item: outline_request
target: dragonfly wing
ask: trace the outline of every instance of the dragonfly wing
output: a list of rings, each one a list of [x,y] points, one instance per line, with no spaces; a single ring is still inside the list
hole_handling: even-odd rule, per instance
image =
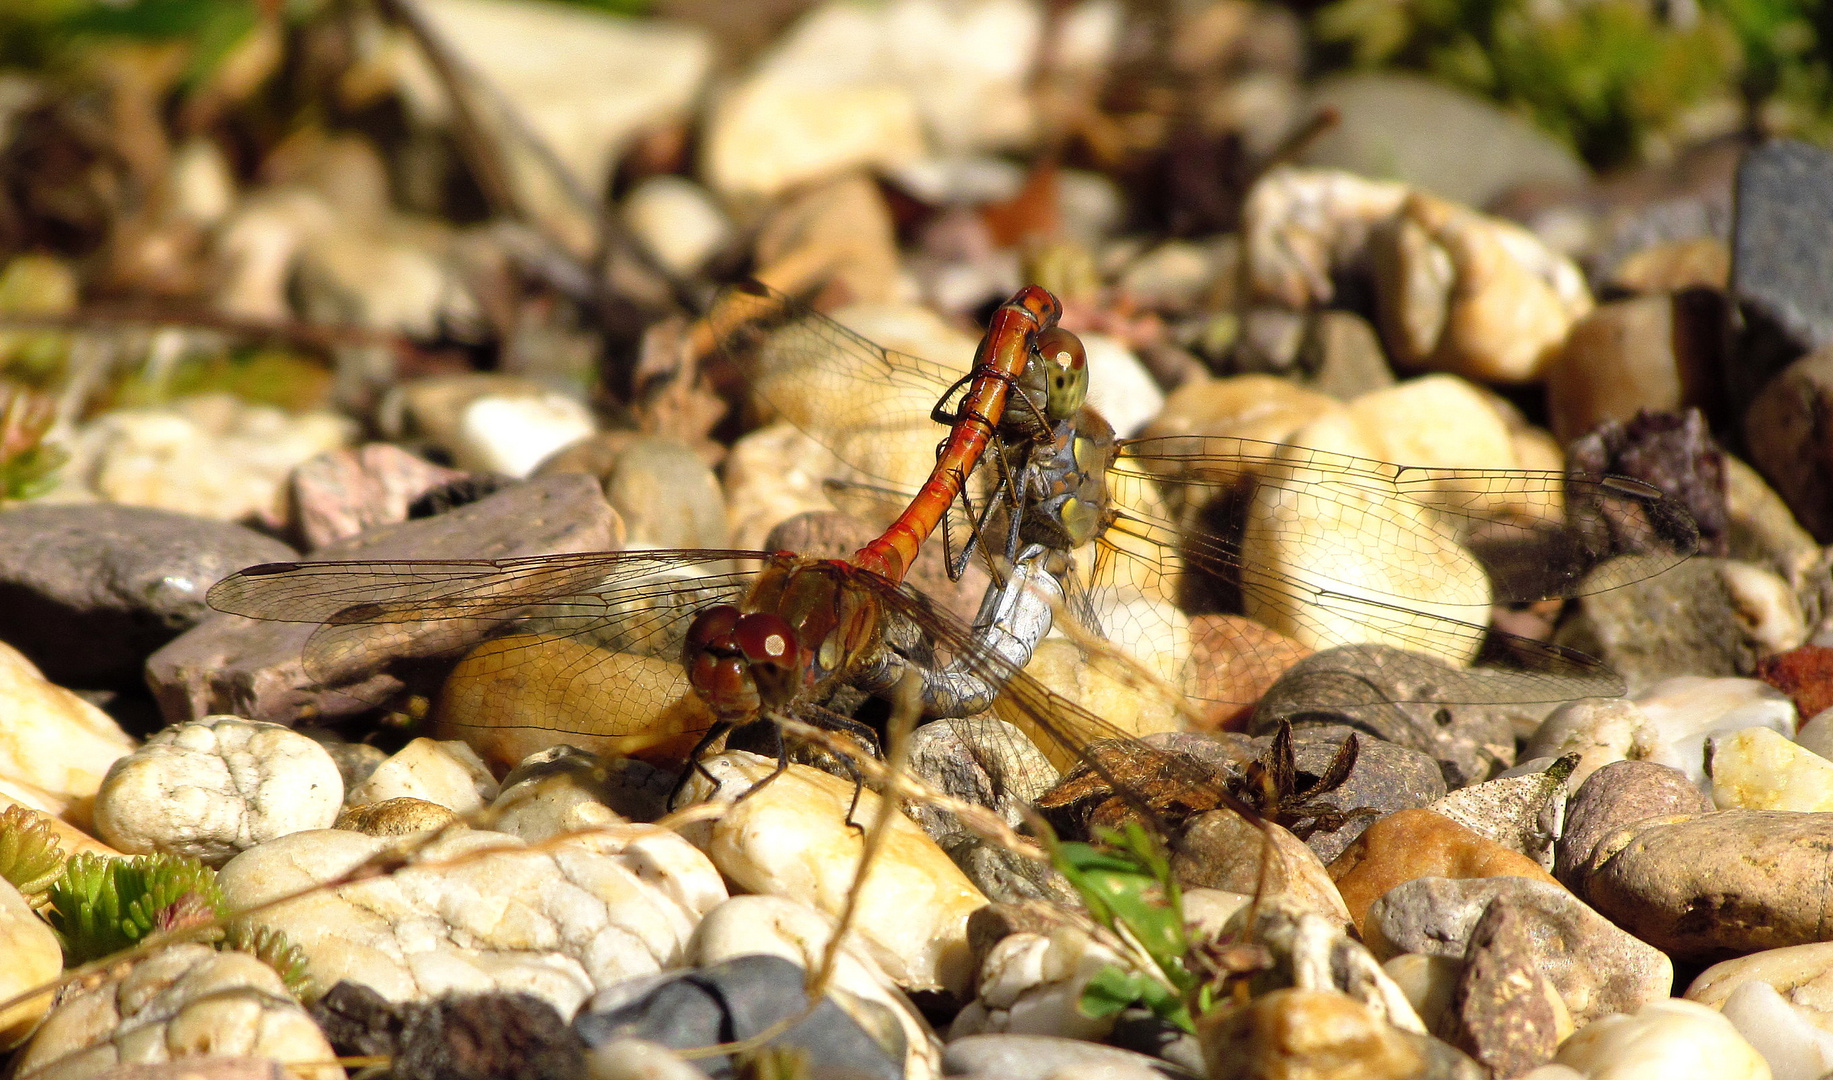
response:
[[[1214,499],[1229,492],[1272,490],[1287,501],[1311,500],[1314,518],[1328,519],[1337,534],[1327,552],[1345,559],[1369,550],[1429,581],[1441,565],[1458,558],[1453,546],[1475,552],[1484,564],[1496,602],[1526,603],[1603,591],[1657,574],[1691,556],[1698,548],[1698,529],[1683,505],[1648,485],[1621,477],[1594,477],[1550,471],[1436,468],[1405,466],[1314,450],[1224,437],[1178,436],[1128,442],[1113,472],[1156,479],[1180,514],[1195,516]],[[1263,545],[1284,540],[1277,530],[1294,526],[1263,519],[1248,526],[1263,532],[1244,541]],[[1224,540],[1214,545],[1213,560],[1241,559],[1240,547]],[[1396,591],[1397,600],[1426,599]]]
[[[670,669],[678,675],[680,642],[688,623],[701,606],[740,598],[754,574],[731,570],[735,561],[756,558],[759,553],[730,551],[644,552],[583,553],[485,561],[408,562],[394,561],[268,564],[235,574],[212,590],[208,599],[217,609],[256,618],[321,623],[303,646],[304,671],[324,687],[365,687],[372,704],[400,687],[376,676],[406,664],[453,660],[491,641],[487,670],[499,682],[518,679],[549,703],[567,701],[582,716],[619,703],[604,698],[618,682],[606,679],[607,665],[627,675],[634,663],[611,658],[634,655],[661,661],[646,667],[653,685]],[[626,695],[646,688],[625,686]]]

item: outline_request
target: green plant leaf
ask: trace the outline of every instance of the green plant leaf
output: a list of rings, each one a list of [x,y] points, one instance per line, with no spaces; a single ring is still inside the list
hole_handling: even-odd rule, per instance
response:
[[[61,872],[66,858],[60,842],[42,815],[24,806],[12,806],[0,812],[0,876],[29,898],[44,892]]]
[[[114,858],[81,852],[67,861],[49,890],[49,921],[58,933],[69,965],[83,964],[132,947],[155,930],[202,919],[213,921],[223,916],[224,902],[213,871],[195,859],[163,854]]]

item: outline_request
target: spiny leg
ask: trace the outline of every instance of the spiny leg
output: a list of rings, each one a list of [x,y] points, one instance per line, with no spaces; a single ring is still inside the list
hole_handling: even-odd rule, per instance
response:
[[[718,780],[702,765],[701,757],[710,745],[734,727],[731,721],[720,720],[714,722],[691,750],[687,759],[688,767],[684,768],[673,784],[665,805],[672,809],[689,779],[697,772],[716,785]]]

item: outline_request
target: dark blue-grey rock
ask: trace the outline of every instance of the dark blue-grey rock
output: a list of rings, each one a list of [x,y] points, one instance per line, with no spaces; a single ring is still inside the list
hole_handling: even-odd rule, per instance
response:
[[[85,688],[123,688],[139,686],[147,656],[212,614],[204,602],[205,592],[218,580],[246,566],[296,557],[290,546],[241,526],[158,509],[99,503],[55,506],[31,505],[0,512],[0,638],[24,653],[55,683]]]
[[[621,1038],[639,1038],[681,1050],[749,1038],[808,1009],[804,968],[780,957],[762,954],[739,957],[696,971],[648,977],[602,991],[572,1025],[589,1047]],[[799,1048],[808,1054],[811,1076],[840,1076],[894,1080],[903,1076],[903,1046],[887,1048],[833,1000],[825,998],[808,1014],[766,1045]],[[715,1080],[724,1080],[739,1075],[730,1056],[697,1059],[695,1064]],[[894,1022],[886,1030],[898,1030]]]
[[[1833,152],[1795,140],[1775,140],[1750,151],[1740,164],[1736,178],[1732,289],[1738,300],[1775,322],[1802,351],[1833,342]]]
[[[451,625],[400,624],[399,632],[381,635],[329,686],[305,671],[301,650],[318,623],[270,621],[217,612],[148,658],[145,676],[167,721],[174,723],[219,712],[287,724],[306,717],[322,719],[368,711],[385,702],[405,685],[391,668],[398,658],[426,656],[421,636],[453,633]],[[436,516],[379,527],[327,546],[313,555],[322,560],[490,559],[557,553],[615,550],[622,542],[622,525],[592,477],[564,475],[524,482]],[[476,638],[452,643],[450,651],[488,636],[489,627],[479,625]]]

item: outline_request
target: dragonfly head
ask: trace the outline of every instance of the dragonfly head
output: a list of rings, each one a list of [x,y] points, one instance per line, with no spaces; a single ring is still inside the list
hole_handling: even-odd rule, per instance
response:
[[[690,684],[720,719],[754,718],[760,711],[792,700],[800,682],[803,665],[801,648],[789,623],[779,616],[767,613],[744,614],[733,605],[717,605],[700,612],[686,634],[683,657]]]
[[[1089,376],[1084,346],[1075,334],[1060,327],[1054,326],[1039,333],[1033,345],[1033,355],[1027,368],[1028,382],[1042,382],[1045,413],[1052,422],[1073,419],[1082,408],[1088,392]]]

